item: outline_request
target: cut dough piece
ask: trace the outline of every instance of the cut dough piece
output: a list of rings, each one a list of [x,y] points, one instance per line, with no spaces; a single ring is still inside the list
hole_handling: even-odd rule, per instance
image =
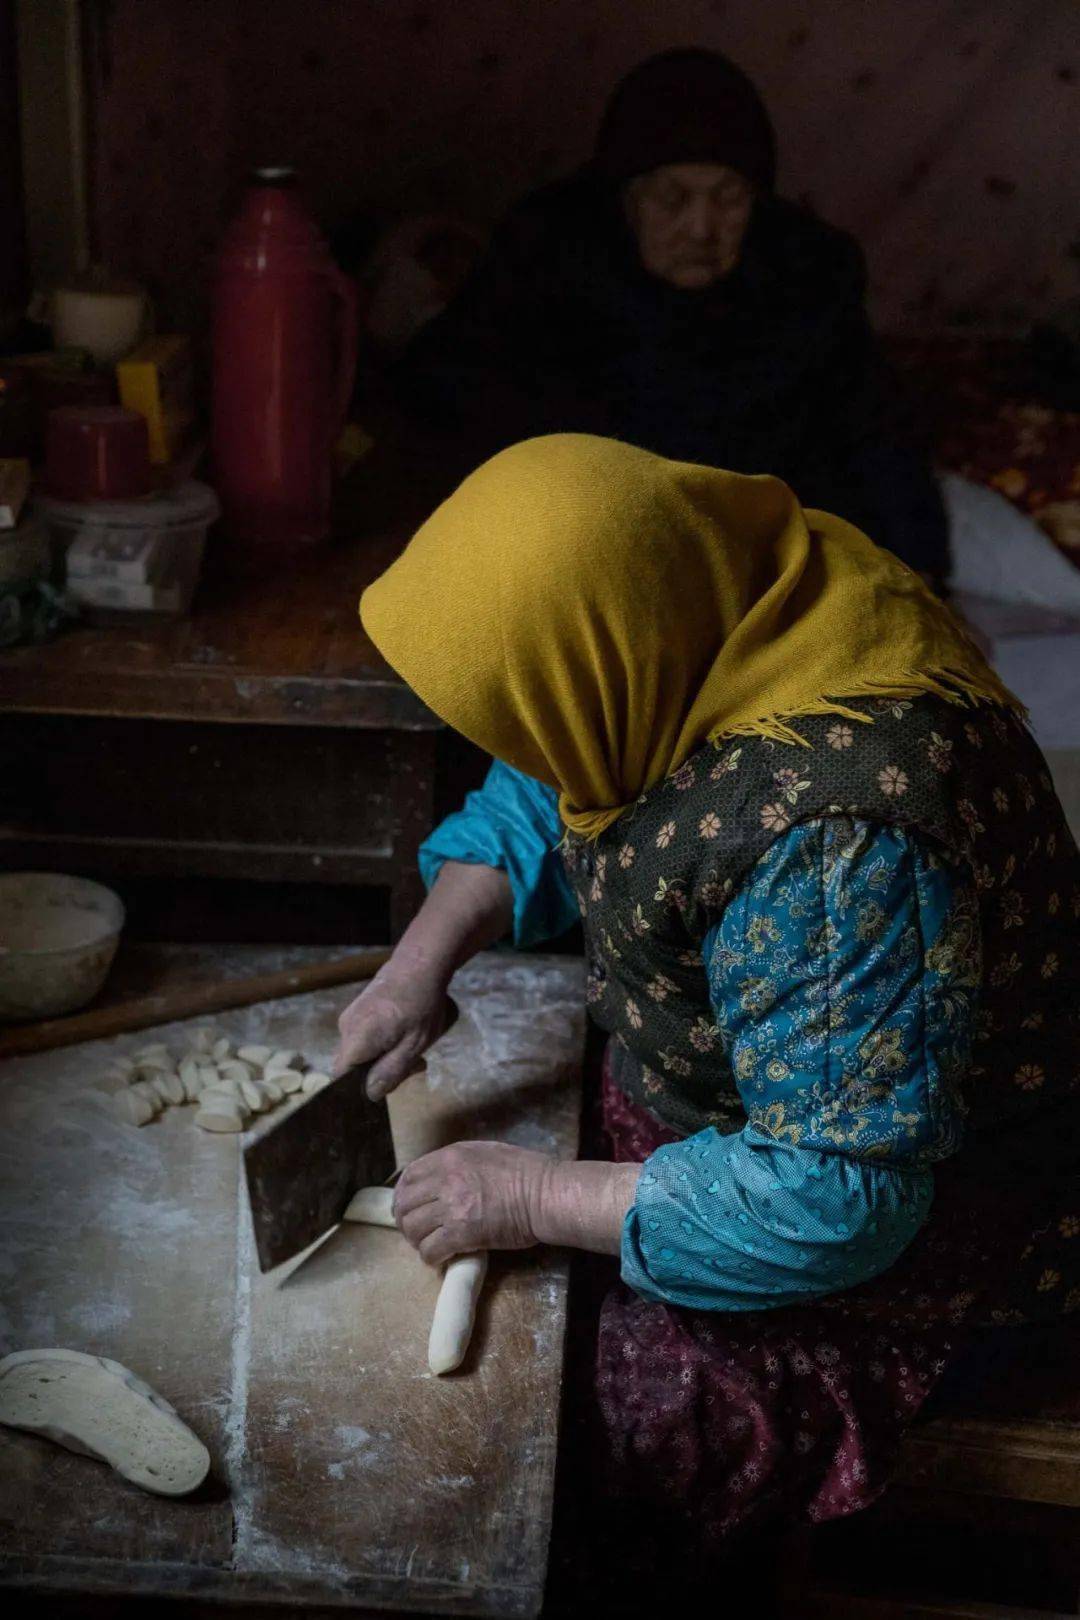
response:
[[[201,1096],[214,1095],[224,1096],[238,1102],[243,1102],[243,1094],[240,1084],[235,1080],[227,1078],[222,1078],[218,1075],[207,1083],[202,1092]]]
[[[264,1078],[257,1083],[259,1089],[265,1097],[267,1106],[272,1107],[276,1106],[283,1101],[286,1093],[277,1076],[270,1078]]]
[[[104,1072],[103,1079],[110,1081],[121,1081],[128,1083],[136,1077],[136,1065],[132,1060],[120,1057],[113,1060]]]
[[[72,1451],[104,1461],[125,1478],[148,1491],[167,1496],[185,1495],[199,1488],[210,1470],[210,1457],[204,1445],[182,1421],[172,1406],[129,1370],[115,1361],[65,1349],[43,1349],[17,1352],[0,1361],[0,1423],[45,1436]]]
[[[393,1189],[388,1187],[367,1187],[359,1190],[353,1197],[342,1216],[345,1221],[396,1228],[397,1224],[393,1214]]]
[[[136,1065],[151,1059],[163,1058],[171,1063],[170,1050],[164,1042],[150,1044],[138,1050],[132,1055]]]
[[[199,1108],[195,1116],[195,1124],[206,1131],[222,1133],[237,1133],[243,1131],[248,1117],[248,1111],[243,1105],[227,1097],[205,1095],[200,1100]]]
[[[132,1082],[126,1078],[119,1077],[114,1073],[107,1072],[100,1077],[98,1084],[100,1089],[109,1094],[114,1095],[122,1092],[127,1089]]]
[[[179,1077],[174,1073],[162,1073],[154,1076],[149,1082],[163,1103],[168,1106],[174,1106],[182,1104],[187,1100],[184,1086]]]
[[[302,1090],[305,1095],[309,1094],[330,1083],[331,1075],[318,1071],[310,1071],[302,1077]]]
[[[268,1070],[264,1071],[261,1083],[265,1086],[270,1086],[276,1089],[282,1096],[293,1094],[302,1090],[304,1077],[295,1070]]]
[[[428,1356],[430,1372],[439,1375],[453,1371],[459,1367],[467,1352],[473,1329],[477,1304],[488,1265],[488,1254],[484,1252],[457,1258],[448,1264],[436,1304],[429,1339]]]
[[[185,1101],[192,1102],[197,1100],[204,1086],[200,1066],[193,1056],[188,1056],[181,1062],[179,1070],[179,1079],[184,1091]]]
[[[217,1031],[211,1028],[203,1027],[193,1033],[191,1050],[195,1053],[210,1054],[216,1041],[219,1037]]]
[[[135,1096],[144,1098],[154,1108],[155,1114],[160,1113],[164,1107],[164,1103],[154,1087],[149,1081],[141,1080],[134,1083],[129,1089]]]
[[[246,1045],[238,1049],[237,1058],[258,1068],[264,1068],[272,1055],[272,1049],[263,1045]]]
[[[170,1074],[176,1072],[176,1066],[170,1058],[156,1055],[140,1060],[137,1065],[137,1071],[140,1077],[151,1080],[157,1075],[164,1073]]]
[[[267,1075],[278,1071],[298,1069],[304,1067],[304,1060],[298,1051],[284,1049],[274,1050],[264,1065]]]
[[[224,1061],[232,1055],[232,1044],[227,1037],[221,1036],[214,1040],[211,1050],[211,1054],[216,1062]]]
[[[254,1067],[237,1059],[227,1058],[217,1064],[218,1072],[221,1077],[234,1080],[239,1084],[254,1079],[256,1071]]]
[[[260,1113],[272,1106],[272,1101],[265,1089],[252,1080],[247,1078],[238,1081],[242,1098],[248,1108],[254,1113]]]
[[[119,1118],[126,1123],[136,1126],[144,1125],[156,1118],[161,1106],[157,1098],[152,1102],[132,1088],[125,1087],[122,1091],[116,1094],[113,1099],[113,1106]]]

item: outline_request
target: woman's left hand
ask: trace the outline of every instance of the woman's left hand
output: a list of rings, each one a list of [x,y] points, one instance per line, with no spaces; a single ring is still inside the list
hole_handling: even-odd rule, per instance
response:
[[[481,1250],[529,1248],[539,1241],[533,1230],[534,1213],[541,1199],[542,1189],[554,1161],[543,1154],[498,1142],[470,1141],[440,1149],[412,1162],[404,1171],[395,1190],[394,1213],[400,1229],[425,1262],[438,1267],[458,1255]]]

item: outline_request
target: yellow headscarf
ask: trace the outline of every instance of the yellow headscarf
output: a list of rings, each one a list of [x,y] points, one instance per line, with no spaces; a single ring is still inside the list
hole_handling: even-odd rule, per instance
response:
[[[559,791],[561,818],[573,830],[594,837],[708,739],[751,732],[798,744],[792,718],[826,711],[862,721],[842,698],[933,693],[956,702],[983,700],[1018,706],[949,612],[908,569],[850,525],[825,513],[803,510],[786,484],[769,476],[748,477],[670,460],[605,438],[562,433],[519,443],[480,466],[422,526],[398,560],[364,592],[360,610],[365,630],[384,656],[434,712],[486,751]]]

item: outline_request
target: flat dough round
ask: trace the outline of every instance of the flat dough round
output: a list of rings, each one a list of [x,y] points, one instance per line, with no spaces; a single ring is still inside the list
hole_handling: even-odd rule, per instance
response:
[[[65,1349],[41,1349],[17,1352],[0,1361],[0,1423],[45,1436],[72,1451],[107,1462],[126,1479],[148,1491],[167,1496],[186,1495],[200,1487],[210,1469],[210,1457],[203,1443],[182,1421],[172,1406],[128,1369],[115,1361]]]

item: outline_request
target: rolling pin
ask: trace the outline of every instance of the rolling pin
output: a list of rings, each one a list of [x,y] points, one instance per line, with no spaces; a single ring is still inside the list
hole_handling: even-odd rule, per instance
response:
[[[0,1058],[23,1055],[99,1039],[174,1021],[355,982],[372,977],[390,958],[390,948],[375,948],[340,958],[232,980],[187,985],[73,1015],[26,1024],[0,1033]]]

